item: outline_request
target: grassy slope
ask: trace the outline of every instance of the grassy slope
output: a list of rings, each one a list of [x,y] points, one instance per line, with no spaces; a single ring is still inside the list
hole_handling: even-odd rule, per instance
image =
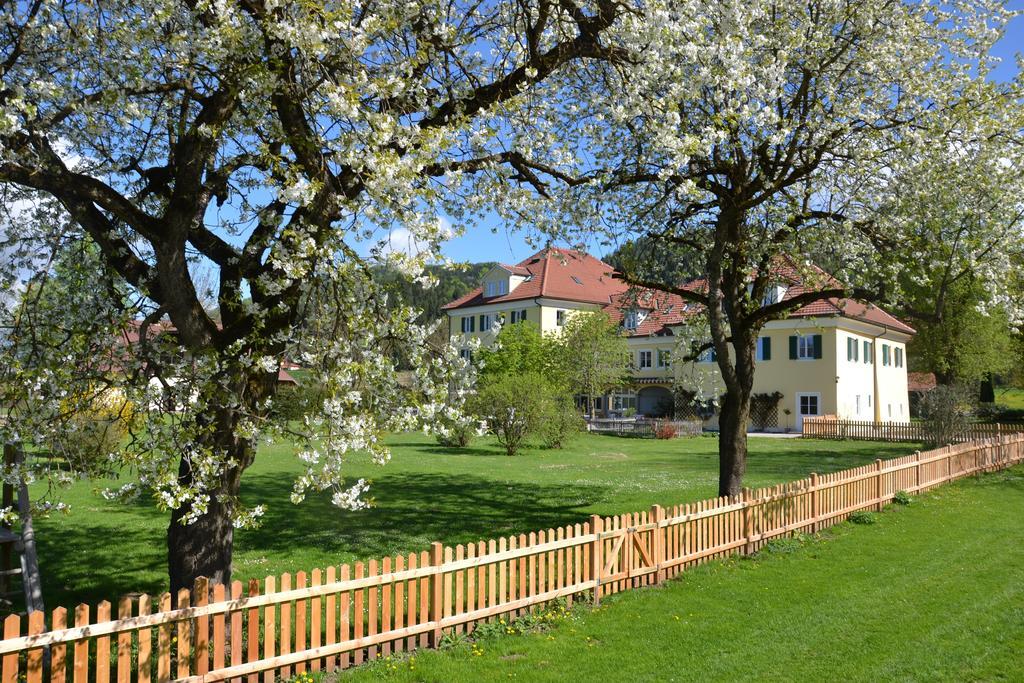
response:
[[[615,595],[596,610],[539,635],[491,638],[478,645],[479,656],[464,648],[416,655],[413,666],[401,661],[390,674],[382,663],[343,676],[343,680],[460,681],[499,680],[562,681],[809,680],[900,681],[1020,680],[1024,666],[1024,526],[1020,525],[1024,501],[1024,466],[965,481],[933,491],[906,508],[889,508],[874,526],[841,525],[790,553],[761,553],[757,558],[716,562],[690,571],[664,587]]]
[[[261,529],[236,533],[235,576],[242,579],[427,548],[433,540],[458,543],[585,520],[591,513],[614,514],[715,496],[717,477],[717,440],[709,437],[664,441],[624,439],[605,436],[585,436],[563,451],[535,449],[511,459],[501,454],[492,442],[484,439],[461,451],[445,450],[423,435],[393,436],[394,457],[388,465],[378,468],[366,456],[354,455],[348,465],[347,476],[371,478],[375,508],[351,513],[331,506],[328,494],[311,496],[297,507],[288,500],[298,463],[286,444],[265,447],[245,477],[242,495],[248,504],[266,503],[268,510]],[[158,592],[165,586],[166,556],[164,541],[167,518],[146,500],[127,505],[107,502],[98,495],[101,484],[80,481],[63,498],[73,506],[72,513],[38,521],[37,532],[46,601],[52,606],[111,599],[130,591]],[[751,438],[748,485],[759,486],[799,478],[812,471],[823,473],[909,452],[911,445],[893,445]]]

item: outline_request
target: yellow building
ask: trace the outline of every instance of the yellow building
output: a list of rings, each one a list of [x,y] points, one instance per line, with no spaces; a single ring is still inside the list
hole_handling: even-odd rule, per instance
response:
[[[711,428],[716,426],[715,401],[723,390],[716,361],[709,351],[695,362],[672,362],[691,353],[685,325],[701,308],[674,295],[657,292],[631,292],[625,283],[612,277],[613,267],[586,254],[567,249],[547,248],[514,266],[499,264],[484,276],[481,286],[445,306],[451,338],[463,342],[478,336],[487,344],[495,321],[511,324],[528,319],[545,334],[557,334],[567,317],[579,310],[604,310],[622,326],[630,349],[634,375],[631,384],[600,398],[596,409],[603,415],[661,415],[697,412]],[[829,299],[804,306],[783,319],[766,324],[758,343],[751,426],[766,430],[800,430],[804,416],[833,415],[847,419],[886,422],[909,421],[906,345],[915,331],[882,309],[850,299]],[[771,294],[777,302],[804,290],[798,283],[779,283]]]

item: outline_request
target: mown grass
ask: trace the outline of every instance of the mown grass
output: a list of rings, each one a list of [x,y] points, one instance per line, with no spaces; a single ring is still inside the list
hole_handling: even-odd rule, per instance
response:
[[[531,449],[513,458],[505,457],[493,441],[483,438],[464,450],[445,449],[421,434],[393,435],[393,459],[387,466],[375,466],[366,455],[353,454],[347,465],[347,477],[372,479],[373,508],[354,512],[333,507],[328,494],[314,495],[298,506],[288,500],[299,465],[287,442],[264,447],[243,481],[243,499],[248,505],[265,504],[268,510],[260,529],[236,532],[234,577],[244,579],[426,549],[433,540],[461,543],[582,521],[594,513],[611,514],[644,509],[655,503],[668,505],[714,496],[717,488],[717,439],[710,437],[661,441],[586,435],[563,450]],[[166,588],[165,534],[168,517],[145,499],[129,504],[107,502],[98,493],[111,482],[78,482],[62,496],[73,511],[36,521],[45,600],[51,606],[116,599],[121,594],[134,591],[159,592]],[[802,477],[813,471],[823,473],[912,452],[914,445],[813,441],[751,437],[748,485],[763,486]]]
[[[995,403],[1010,410],[1020,411],[1024,410],[1024,389],[1009,387],[997,387],[995,391]]]
[[[434,682],[517,680],[540,681],[1021,681],[1024,659],[1024,466],[955,483],[878,514],[873,525],[844,523],[815,538],[779,542],[752,558],[714,562],[689,571],[663,586],[608,597],[596,611],[580,610],[539,634],[487,638],[446,651],[417,653],[414,660],[394,658],[342,674],[340,681],[384,680]]]

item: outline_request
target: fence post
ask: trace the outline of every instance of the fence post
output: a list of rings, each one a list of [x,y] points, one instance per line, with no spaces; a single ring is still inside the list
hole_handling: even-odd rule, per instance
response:
[[[653,531],[651,548],[652,562],[655,569],[655,584],[661,584],[664,580],[665,576],[665,572],[662,566],[665,560],[665,534],[661,525],[664,519],[664,509],[659,505],[652,505],[650,513],[650,518],[655,526]]]
[[[876,467],[876,472],[875,476],[876,482],[876,503],[875,507],[876,511],[881,511],[883,506],[883,498],[884,478],[882,473],[883,467],[883,461],[880,459],[876,459],[875,463]]]
[[[811,493],[811,533],[816,533],[818,530],[819,506],[818,473],[810,473]]]
[[[590,522],[591,533],[597,536],[591,545],[591,568],[592,576],[590,577],[594,582],[594,606],[599,605],[601,593],[601,576],[603,569],[602,544],[600,537],[603,527],[602,518],[597,515],[592,515]]]
[[[439,648],[442,636],[441,621],[443,617],[443,572],[441,568],[443,564],[443,545],[439,542],[433,542],[431,548],[431,564],[435,569],[432,582],[431,612],[430,617],[434,624],[431,640],[432,648]]]
[[[744,554],[749,555],[753,553],[753,544],[751,540],[752,530],[752,510],[750,505],[751,491],[749,488],[742,489],[741,500],[743,504],[744,536],[746,542],[744,548]]]

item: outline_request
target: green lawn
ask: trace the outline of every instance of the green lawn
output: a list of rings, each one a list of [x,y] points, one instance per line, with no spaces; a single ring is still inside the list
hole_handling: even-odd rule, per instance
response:
[[[563,451],[534,449],[509,459],[490,440],[480,440],[467,449],[449,451],[423,435],[394,435],[394,458],[384,467],[375,466],[366,456],[354,455],[349,462],[347,476],[371,478],[374,508],[354,513],[332,507],[327,494],[311,496],[298,507],[288,500],[298,464],[286,443],[264,448],[244,479],[243,497],[248,504],[266,503],[267,512],[261,529],[236,533],[235,577],[241,579],[426,549],[433,540],[461,543],[582,521],[595,513],[607,515],[696,500],[715,495],[717,483],[717,439],[710,437],[661,441],[586,435]],[[145,501],[128,504],[106,502],[98,493],[104,485],[81,481],[64,495],[73,512],[36,522],[45,601],[52,606],[114,598],[131,591],[159,592],[166,587],[165,515]],[[757,487],[798,478],[814,471],[823,473],[912,452],[913,445],[753,438],[747,483]]]
[[[752,558],[715,562],[687,572],[662,587],[624,593],[606,599],[597,611],[582,609],[547,632],[524,636],[496,636],[441,652],[422,652],[413,659],[381,662],[342,675],[341,680],[468,681],[526,680],[531,681],[762,681],[978,681],[1023,680],[1024,663],[1024,466],[959,482],[915,499],[909,507],[895,506],[878,515],[876,525],[842,524],[811,540],[782,542]]]
[[[1014,410],[1024,410],[1024,389],[1009,387],[997,387],[995,391],[996,404],[1004,406],[1009,409]]]

